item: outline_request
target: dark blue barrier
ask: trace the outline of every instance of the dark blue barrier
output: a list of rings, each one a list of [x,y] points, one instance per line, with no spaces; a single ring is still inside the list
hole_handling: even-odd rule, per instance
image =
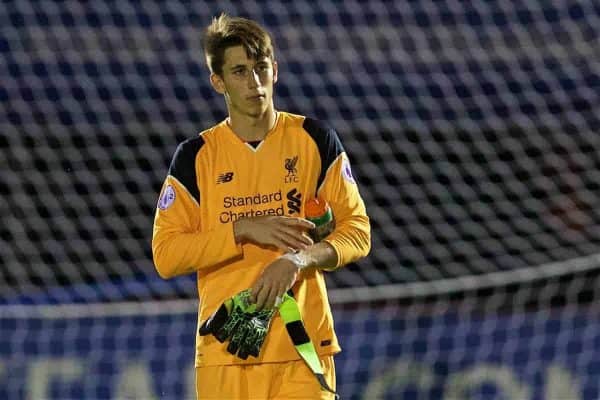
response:
[[[569,308],[503,315],[477,315],[449,310],[440,314],[420,315],[414,310],[388,306],[375,309],[335,309],[338,334],[345,350],[337,357],[338,389],[344,399],[510,399],[515,400],[570,399],[597,399],[599,394],[600,358],[600,326],[598,317],[590,311]],[[178,312],[178,303],[160,313],[165,303],[146,304],[145,315],[135,315],[135,304],[120,317],[100,308],[89,309],[97,317],[79,315],[72,309],[52,315],[26,317],[22,308],[3,306],[0,320],[0,399],[40,398],[61,399],[155,398],[166,399],[194,398],[193,373],[193,335],[196,324],[193,302],[189,302]]]

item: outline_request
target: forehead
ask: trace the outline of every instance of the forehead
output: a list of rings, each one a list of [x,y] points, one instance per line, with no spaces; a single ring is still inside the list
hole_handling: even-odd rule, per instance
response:
[[[259,61],[265,61],[270,59],[267,57],[258,60],[248,57],[245,48],[242,46],[234,46],[226,49],[224,53],[223,62],[224,67],[232,67],[236,65],[250,65],[254,64]]]

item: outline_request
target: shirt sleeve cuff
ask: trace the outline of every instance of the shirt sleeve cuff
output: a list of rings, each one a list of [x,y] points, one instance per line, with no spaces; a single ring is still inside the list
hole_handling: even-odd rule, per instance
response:
[[[332,271],[338,268],[343,265],[345,265],[343,263],[342,254],[335,241],[331,239],[325,239],[322,241],[327,243],[332,247],[336,254],[337,262],[334,268],[322,268],[325,270]]]

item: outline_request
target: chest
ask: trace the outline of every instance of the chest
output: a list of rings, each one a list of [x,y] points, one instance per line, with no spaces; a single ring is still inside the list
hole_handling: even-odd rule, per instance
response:
[[[314,195],[318,176],[320,172],[320,160],[318,154],[308,146],[279,146],[263,142],[258,148],[232,148],[222,147],[216,152],[209,168],[202,172],[200,186],[204,219],[213,223],[229,223],[243,217],[251,217],[265,215],[303,216],[303,205],[306,200]]]

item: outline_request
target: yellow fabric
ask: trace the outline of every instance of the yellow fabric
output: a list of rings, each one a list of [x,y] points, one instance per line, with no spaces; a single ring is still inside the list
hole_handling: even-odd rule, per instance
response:
[[[164,183],[155,217],[152,244],[154,260],[159,274],[166,278],[177,275],[197,271],[199,298],[199,323],[203,322],[228,298],[253,285],[266,265],[281,255],[280,252],[249,244],[240,245],[235,243],[232,222],[243,217],[269,214],[303,217],[303,203],[318,192],[330,202],[337,225],[336,230],[325,239],[335,248],[340,266],[366,255],[370,248],[370,227],[364,204],[355,183],[343,169],[348,167],[345,153],[339,153],[329,165],[323,165],[318,145],[313,138],[303,127],[304,117],[279,111],[275,126],[256,149],[241,141],[225,121],[200,134],[204,143],[189,161],[189,169],[195,169],[199,200],[192,195],[197,187],[187,187],[174,176],[168,175]],[[303,270],[292,290],[303,317],[307,331],[320,355],[330,355],[340,351],[335,332],[322,269]],[[290,361],[300,359],[280,318],[277,314],[258,358],[250,357],[245,361],[231,355],[226,350],[226,344],[221,344],[211,335],[196,338],[196,366],[202,366]],[[170,202],[164,200],[167,190],[175,190]],[[327,172],[321,185],[317,186],[322,169]]]
[[[319,383],[303,361],[292,361],[290,362],[257,364],[249,365],[237,365],[217,366],[196,368],[196,391],[198,400],[240,400],[244,399],[253,400],[286,400],[290,399],[305,400],[334,400],[333,394],[321,389]],[[321,361],[325,379],[331,388],[335,390],[335,372],[333,356],[324,356]]]

